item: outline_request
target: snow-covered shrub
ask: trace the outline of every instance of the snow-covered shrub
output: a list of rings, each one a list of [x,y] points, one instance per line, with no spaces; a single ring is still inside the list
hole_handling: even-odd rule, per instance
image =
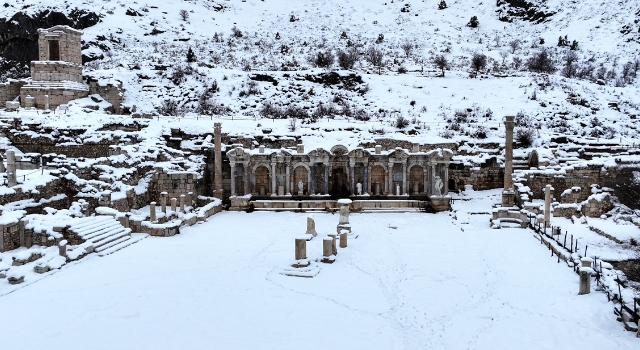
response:
[[[310,57],[309,61],[313,66],[321,68],[329,68],[333,65],[335,60],[331,50],[327,50],[324,52],[318,52]]]
[[[527,68],[531,71],[541,73],[552,73],[556,71],[555,65],[548,50],[543,49],[528,59],[527,64]]]
[[[187,21],[189,18],[189,14],[187,10],[183,9],[182,8],[179,12],[180,17],[183,21]]]
[[[385,63],[384,58],[384,53],[379,49],[373,46],[372,46],[367,50],[366,55],[366,60],[371,64],[378,69],[378,74],[381,74],[381,70],[384,66]]]
[[[312,117],[316,120],[325,117],[334,117],[337,113],[338,115],[338,111],[333,103],[329,102],[330,103],[320,103],[316,108],[312,114]]]
[[[356,49],[350,49],[345,51],[339,50],[337,51],[338,65],[343,69],[348,70],[353,68],[359,57],[358,53]]]
[[[242,31],[235,26],[231,29],[233,37],[238,38],[242,38],[243,36],[243,35]]]
[[[438,5],[438,9],[441,10],[443,10],[447,8],[447,4],[446,4],[445,0],[441,0]]]
[[[536,128],[530,127],[519,127],[515,129],[514,138],[516,142],[521,146],[526,148],[532,146],[537,136]]]
[[[179,65],[174,66],[172,70],[170,72],[169,78],[175,85],[179,85],[186,81],[186,77],[187,75],[191,75],[193,72],[193,68],[190,66],[181,64],[177,64]]]
[[[454,131],[447,129],[446,129],[439,133],[439,136],[446,139],[450,139],[454,137],[455,134]]]
[[[191,47],[189,47],[186,56],[186,61],[189,63],[196,62],[197,59],[196,56]]]
[[[247,81],[244,85],[243,83],[243,88],[239,93],[239,97],[242,97],[254,95],[258,95],[262,92],[260,90],[257,82],[252,80]]]
[[[161,115],[166,116],[178,116],[179,114],[179,106],[177,101],[169,99],[170,100],[164,100],[160,106],[156,107],[156,111]]]
[[[480,139],[484,139],[488,138],[489,130],[486,126],[482,125],[476,125],[476,126],[472,128],[467,132],[469,137]]]
[[[431,60],[436,67],[441,71],[443,78],[445,75],[445,69],[449,69],[449,63],[447,59],[444,55],[434,55]]]
[[[475,28],[479,26],[479,21],[477,17],[478,16],[472,16],[470,20],[466,25],[467,26],[473,28]]]
[[[564,66],[561,72],[562,75],[568,78],[572,78],[576,75],[578,68],[577,64],[576,63],[578,58],[577,54],[573,51],[568,51],[564,58]]]
[[[408,71],[406,67],[402,66],[400,66],[397,71],[399,75],[400,74],[406,74]]]
[[[264,102],[262,107],[259,113],[262,117],[266,118],[275,119],[283,119],[285,118],[283,109],[281,107],[274,104],[270,101],[269,102],[268,100]]]
[[[518,128],[538,128],[539,124],[537,120],[535,118],[524,113],[524,111],[519,111],[516,116],[515,119],[515,127]]]
[[[410,121],[402,116],[403,115],[398,115],[395,122],[395,127],[399,129],[403,129],[407,127],[410,123]]]
[[[284,117],[292,119],[299,119],[303,120],[308,118],[308,113],[302,108],[296,105],[290,104],[284,111]]]

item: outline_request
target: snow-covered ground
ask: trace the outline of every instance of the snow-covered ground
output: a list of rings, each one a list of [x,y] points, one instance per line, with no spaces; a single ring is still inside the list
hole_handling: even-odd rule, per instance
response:
[[[625,331],[612,313],[613,306],[601,292],[578,297],[578,276],[563,264],[558,264],[526,229],[489,229],[487,212],[496,191],[476,194],[477,199],[456,202],[454,212],[434,214],[351,214],[351,222],[358,239],[350,238],[349,247],[340,250],[333,265],[320,264],[320,271],[313,279],[286,276],[280,273],[293,261],[294,239],[306,231],[306,214],[225,212],[211,217],[208,222],[183,229],[180,235],[169,238],[150,238],[106,257],[90,256],[43,279],[0,298],[0,327],[3,331],[3,348],[24,349],[60,348],[77,349],[148,349],[205,348],[228,349],[468,349],[633,349],[639,346],[634,334]],[[314,213],[319,235],[335,232],[338,215]],[[307,244],[309,258],[321,257],[320,236]]]

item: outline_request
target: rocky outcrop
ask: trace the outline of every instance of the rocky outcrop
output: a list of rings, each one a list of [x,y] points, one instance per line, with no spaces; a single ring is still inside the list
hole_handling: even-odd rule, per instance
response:
[[[531,2],[524,0],[497,0],[496,4],[498,8],[496,11],[500,20],[506,22],[511,22],[515,19],[519,19],[532,22],[538,24],[546,21],[557,12],[549,11],[546,5],[546,0],[540,0]]]
[[[11,18],[7,19],[0,18],[0,56],[4,56],[5,60],[21,63],[28,62],[38,59],[38,28],[48,28],[58,25],[67,25],[75,29],[82,29],[90,27],[100,22],[101,20],[100,16],[93,12],[78,9],[74,9],[66,13],[47,10],[31,15],[20,12],[15,13]]]

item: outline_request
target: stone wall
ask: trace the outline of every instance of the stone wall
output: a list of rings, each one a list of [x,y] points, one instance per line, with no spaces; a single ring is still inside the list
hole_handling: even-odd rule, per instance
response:
[[[502,188],[504,184],[504,169],[497,161],[496,157],[490,158],[479,166],[468,166],[461,163],[457,163],[453,162],[449,164],[449,177],[450,181],[449,188],[450,191],[464,190],[464,185],[472,185],[474,190],[485,190],[497,188]]]
[[[31,68],[31,76],[34,81],[49,81],[56,82],[65,81],[82,82],[82,66],[67,62],[55,61],[32,61],[30,66]]]
[[[30,84],[22,87],[20,91],[21,101],[21,106],[28,107],[26,103],[26,97],[30,96],[35,98],[35,104],[33,107],[41,109],[46,108],[46,100],[45,95],[48,95],[49,105],[49,109],[54,109],[63,104],[65,104],[72,100],[87,97],[89,94],[89,89],[81,86],[66,86],[51,87],[46,85]]]
[[[104,140],[97,143],[89,143],[78,145],[58,145],[55,140],[43,137],[32,138],[28,135],[22,134],[13,135],[7,134],[13,145],[25,153],[34,153],[47,154],[52,153],[65,155],[74,158],[84,157],[91,158],[108,157],[110,154],[110,146],[119,144],[119,138],[115,138],[111,140]]]
[[[12,79],[5,83],[0,83],[0,108],[3,108],[6,101],[11,101],[20,96],[20,88],[28,83],[24,80],[14,80]]]
[[[104,85],[100,85],[99,82],[93,79],[89,78],[88,80],[89,88],[89,95],[97,94],[99,95],[108,102],[112,104],[113,108],[113,112],[116,114],[121,114],[123,110],[122,104],[124,100],[124,90],[122,86],[122,82],[113,83],[109,83]]]
[[[197,182],[198,184],[197,174],[193,172],[173,172],[165,173],[159,168],[152,177],[152,179],[149,185],[149,201],[154,201],[160,204],[160,192],[167,192],[167,206],[169,206],[171,197],[179,199],[181,194],[187,195],[190,191],[194,194],[193,199],[200,194],[197,190]]]

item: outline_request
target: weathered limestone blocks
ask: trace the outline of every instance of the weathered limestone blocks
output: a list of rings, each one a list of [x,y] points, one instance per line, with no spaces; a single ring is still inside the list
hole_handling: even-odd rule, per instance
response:
[[[155,193],[151,199],[156,199],[158,194],[165,192],[169,198],[178,198],[183,194],[190,192],[194,192],[197,179],[197,174],[193,172],[170,172],[166,173],[157,168],[155,173],[152,178],[152,183],[149,190]]]

